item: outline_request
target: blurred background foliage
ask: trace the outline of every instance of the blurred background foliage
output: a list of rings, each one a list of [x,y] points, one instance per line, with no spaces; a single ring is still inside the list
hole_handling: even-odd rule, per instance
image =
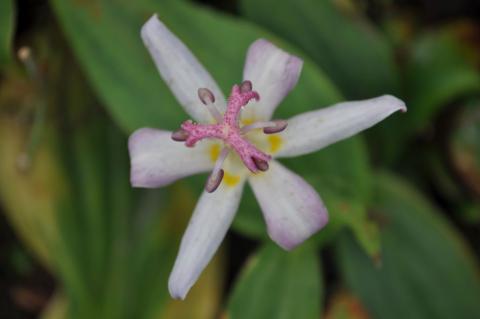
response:
[[[175,0],[0,0],[0,230],[0,318],[285,318],[477,318],[480,311],[480,83],[480,6],[475,0],[449,1],[417,0],[211,0],[197,1]],[[144,126],[174,129],[186,116],[160,78],[139,36],[140,27],[154,12],[185,42],[211,72],[225,92],[240,79],[246,50],[251,41],[263,37],[306,60],[299,84],[278,109],[280,119],[343,100],[367,98],[388,93],[406,100],[409,113],[393,116],[365,133],[307,156],[282,161],[305,177],[320,193],[330,212],[330,225],[291,253],[284,252],[268,239],[261,213],[252,194],[248,189],[227,240],[184,302],[170,300],[166,282],[183,232],[206,176],[196,176],[157,190],[133,190],[129,184],[129,163],[126,142],[131,131]]]

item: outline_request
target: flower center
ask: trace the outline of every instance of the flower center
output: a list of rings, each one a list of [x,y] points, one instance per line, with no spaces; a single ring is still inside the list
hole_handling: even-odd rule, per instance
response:
[[[260,97],[258,93],[252,90],[252,83],[249,81],[245,81],[238,85],[234,85],[228,100],[226,112],[222,116],[215,106],[215,98],[213,94],[210,90],[201,87],[198,91],[199,98],[206,107],[216,122],[215,124],[201,124],[195,123],[190,120],[186,121],[181,125],[181,129],[172,134],[172,138],[176,141],[184,141],[187,147],[193,147],[200,140],[207,138],[219,139],[223,141],[225,146],[220,153],[206,185],[206,191],[213,192],[220,184],[224,174],[222,165],[231,149],[236,152],[244,164],[252,173],[256,173],[268,170],[268,163],[271,158],[271,156],[261,151],[246,138],[245,134],[254,129],[258,129],[262,128],[265,134],[270,134],[277,133],[285,129],[287,125],[287,121],[281,120],[262,122],[256,122],[246,126],[240,127],[239,123],[241,110],[245,106],[253,99],[258,101]]]

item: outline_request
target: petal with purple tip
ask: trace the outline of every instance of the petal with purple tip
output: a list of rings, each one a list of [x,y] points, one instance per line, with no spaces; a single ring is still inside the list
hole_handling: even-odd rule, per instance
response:
[[[249,181],[262,210],[266,222],[269,235],[276,244],[289,251],[326,225],[328,221],[328,216],[327,211],[321,199],[315,190],[302,178],[275,161],[271,161],[269,170],[262,174],[252,176]]]
[[[209,156],[207,145],[200,143],[194,148],[185,147],[184,143],[172,140],[172,133],[168,131],[159,130],[147,128],[143,128],[134,132],[129,139],[129,149],[131,164],[131,184],[135,187],[141,187],[152,188],[166,185],[180,178],[201,172],[210,171],[213,167],[213,163]]]
[[[372,126],[381,121],[396,111],[406,112],[407,109],[403,101],[391,95],[386,95],[361,101],[342,102],[329,107],[301,114],[288,120],[288,127],[278,135],[282,138],[282,148],[274,155],[277,157],[290,157],[305,154],[316,151],[327,146],[356,134]]]
[[[187,229],[182,239],[179,252],[169,279],[169,290],[172,297],[176,299],[184,299],[190,289],[196,281],[203,270],[207,265],[219,247],[229,228],[237,211],[243,188],[243,181],[233,186],[228,186],[222,183],[215,192],[211,193],[204,192],[198,202],[190,221]]]
[[[248,50],[243,75],[244,80],[252,81],[253,89],[259,93],[260,97],[260,102],[251,102],[251,104],[245,111],[254,113],[257,120],[269,120],[277,106],[297,83],[304,62],[299,58],[289,54],[264,39],[259,39],[252,44]],[[247,113],[245,116],[250,117]]]
[[[213,93],[216,99],[216,105],[222,112],[226,109],[225,99],[220,89],[214,80],[208,72],[200,63],[188,48],[154,15],[143,26],[141,32],[141,36],[153,59],[162,77],[186,112],[199,122],[207,123],[213,121],[209,113],[201,103],[197,93],[199,88],[207,88]]]

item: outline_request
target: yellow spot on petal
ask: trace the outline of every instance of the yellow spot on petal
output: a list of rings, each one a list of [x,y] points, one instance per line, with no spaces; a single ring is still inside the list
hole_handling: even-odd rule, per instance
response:
[[[269,148],[271,153],[275,153],[279,151],[282,146],[283,141],[280,135],[274,134],[276,135],[268,135]]]
[[[241,121],[243,125],[244,126],[249,125],[254,123],[256,121],[252,118],[244,118],[246,119],[242,119]]]
[[[215,144],[211,146],[209,150],[210,158],[213,161],[211,162],[215,162],[219,156],[220,154],[221,148],[219,144]]]
[[[225,184],[226,185],[232,187],[238,184],[240,180],[240,176],[231,174],[225,171],[224,174],[223,181]]]

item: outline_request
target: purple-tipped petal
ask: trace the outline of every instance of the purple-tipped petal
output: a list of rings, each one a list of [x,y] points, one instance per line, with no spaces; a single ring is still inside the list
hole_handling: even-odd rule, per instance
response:
[[[282,148],[274,155],[277,157],[290,157],[305,154],[316,151],[327,146],[356,134],[372,126],[381,121],[396,111],[406,112],[407,109],[404,102],[393,96],[388,95],[360,101],[355,101],[339,103],[332,106],[314,111],[301,114],[288,120],[288,125],[287,129],[279,134],[282,139]]]
[[[249,107],[250,112],[253,112],[258,120],[269,120],[277,106],[297,83],[304,62],[299,58],[289,54],[264,39],[259,39],[252,44],[248,50],[244,68],[243,79],[251,81],[254,90],[258,92],[260,96],[261,102],[255,103],[252,101]]]
[[[286,250],[290,250],[308,238],[313,234],[325,226],[328,221],[328,216],[327,211],[321,199],[315,190],[302,178],[296,174],[290,171],[276,161],[271,161],[269,170],[266,172],[257,176],[252,176],[249,181],[262,210],[268,229],[268,233],[272,240]]]
[[[211,160],[208,155],[207,145],[201,145],[201,143],[194,148],[187,148],[184,144],[172,140],[172,132],[147,128],[143,128],[134,132],[129,139],[129,149],[131,164],[131,186],[138,187],[152,188],[166,185],[180,178],[194,174],[211,170],[214,164]]]
[[[190,289],[197,280],[202,271],[207,265],[219,247],[226,233],[232,222],[238,207],[244,185],[243,181],[234,186],[229,186],[222,183],[218,189],[212,193],[204,192],[198,202],[187,229],[182,239],[179,252],[169,279],[169,290],[172,297],[176,299],[184,299]]]
[[[199,122],[207,123],[212,120],[211,116],[207,110],[201,106],[197,93],[198,88],[208,88],[218,100],[216,106],[223,112],[226,108],[225,99],[220,89],[214,80],[208,72],[200,63],[188,48],[154,15],[146,22],[142,28],[141,33],[142,38],[152,57],[162,77],[186,112]]]

